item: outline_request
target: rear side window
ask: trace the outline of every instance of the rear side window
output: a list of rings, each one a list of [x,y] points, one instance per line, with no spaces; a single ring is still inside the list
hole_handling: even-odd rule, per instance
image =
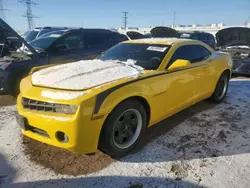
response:
[[[197,46],[199,47],[201,55],[201,60],[204,60],[208,58],[211,54],[211,52],[206,48],[202,46],[198,45]]]
[[[39,30],[32,30],[30,31],[29,31],[27,35],[26,35],[24,39],[28,42],[30,42],[34,40],[34,38],[35,40],[39,32]]]
[[[204,47],[200,45],[184,45],[186,46],[182,46],[177,49],[169,62],[167,68],[175,61],[179,59],[188,60],[192,63],[196,63],[204,60],[208,58],[211,54],[211,52]]]
[[[197,40],[199,40],[206,43],[207,42],[207,38],[206,34],[200,33],[198,36],[199,39]]]
[[[112,36],[108,33],[86,33],[86,34],[85,38],[87,47],[92,47],[101,46],[107,42],[111,37]]]
[[[209,41],[209,43],[214,44],[215,44],[215,39],[212,35],[208,35]]]
[[[62,37],[58,40],[57,40],[55,44],[55,48],[60,48],[60,51],[65,50],[66,50],[83,49],[85,45],[84,38],[84,36],[82,34],[78,33],[73,33],[66,35]]]
[[[193,34],[191,38],[191,39],[195,40],[199,40],[198,34]]]

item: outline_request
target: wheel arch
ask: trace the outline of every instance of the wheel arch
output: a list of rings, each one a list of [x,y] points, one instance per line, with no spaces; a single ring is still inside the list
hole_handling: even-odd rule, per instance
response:
[[[146,98],[138,95],[134,95],[136,96],[131,96],[124,99],[118,102],[112,109],[106,118],[104,122],[105,123],[109,116],[109,114],[110,114],[120,105],[124,102],[130,100],[134,100],[138,101],[142,104],[146,111],[147,117],[147,126],[150,120],[151,112],[151,110],[150,105]]]
[[[100,136],[101,137],[103,130],[104,126],[106,123],[109,117],[116,108],[124,102],[130,100],[134,100],[138,101],[142,104],[146,111],[147,117],[147,127],[150,121],[151,112],[149,102],[146,100],[147,99],[141,96],[135,95],[136,96],[131,96],[124,99],[117,103],[106,117],[103,123],[103,125],[101,129],[98,144],[100,140]],[[98,145],[99,148],[99,143]]]
[[[227,69],[223,71],[221,75],[225,73],[226,74],[229,76],[229,80],[231,77],[231,71],[228,69]]]

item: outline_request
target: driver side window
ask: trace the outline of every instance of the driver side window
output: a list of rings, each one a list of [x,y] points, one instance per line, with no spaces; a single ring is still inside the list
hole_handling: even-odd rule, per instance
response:
[[[180,47],[175,51],[175,52],[169,62],[167,68],[171,66],[173,62],[174,62],[179,59],[187,60],[191,62],[193,65],[193,63],[197,63],[206,59],[211,55],[211,52],[204,47],[200,45],[185,45]]]
[[[84,37],[78,34],[69,34],[71,35],[67,35],[56,41],[55,46],[55,50],[58,52],[66,51],[71,50],[84,49]]]

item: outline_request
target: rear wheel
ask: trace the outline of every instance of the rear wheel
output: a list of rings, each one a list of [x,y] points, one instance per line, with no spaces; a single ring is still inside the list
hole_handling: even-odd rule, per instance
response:
[[[118,105],[109,116],[106,121],[103,127],[100,138],[99,145],[100,149],[113,157],[122,157],[127,155],[139,144],[143,137],[146,129],[146,125],[147,121],[146,112],[142,104],[135,100],[128,100]]]
[[[221,76],[218,81],[214,92],[210,99],[215,102],[221,102],[225,97],[227,93],[229,81],[229,76],[227,72],[224,72]]]

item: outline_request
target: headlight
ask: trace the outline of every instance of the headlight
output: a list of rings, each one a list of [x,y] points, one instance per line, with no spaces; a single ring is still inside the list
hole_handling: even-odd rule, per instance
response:
[[[55,104],[55,112],[60,113],[71,114],[75,114],[78,108],[78,106],[74,105],[67,105],[59,104]]]

